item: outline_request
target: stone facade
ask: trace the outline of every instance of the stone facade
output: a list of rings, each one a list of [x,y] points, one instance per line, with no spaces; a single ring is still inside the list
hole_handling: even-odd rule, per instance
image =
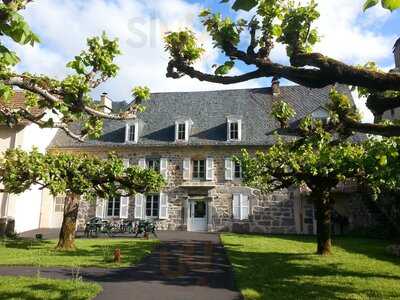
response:
[[[168,158],[168,168],[167,187],[162,191],[168,195],[168,218],[161,220],[157,220],[159,230],[191,230],[188,226],[189,213],[188,202],[193,197],[203,197],[207,202],[207,231],[222,231],[282,234],[311,234],[315,232],[312,205],[302,196],[298,190],[282,190],[271,194],[265,195],[256,190],[243,186],[240,180],[225,180],[225,158],[240,154],[240,148],[235,146],[223,147],[189,147],[151,148],[137,148],[130,150],[119,149],[118,155],[125,159],[129,159],[131,165],[139,164],[139,160],[145,158]],[[183,160],[188,157],[195,159],[205,159],[212,156],[214,164],[214,180],[210,181],[183,180]],[[249,201],[249,217],[243,220],[238,220],[233,217],[233,194],[242,194],[247,196]],[[86,221],[96,215],[96,204],[83,202],[79,212],[79,228],[83,229]],[[129,202],[129,220],[135,219],[135,200],[133,196]],[[102,157],[109,153],[108,148],[103,151],[87,151]],[[246,149],[251,153],[261,148],[250,148]]]

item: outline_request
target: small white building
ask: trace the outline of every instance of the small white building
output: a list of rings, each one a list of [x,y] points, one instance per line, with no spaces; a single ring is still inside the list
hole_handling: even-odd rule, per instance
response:
[[[0,193],[0,218],[11,218],[15,220],[15,229],[17,233],[23,232],[36,229],[40,227],[41,215],[41,211],[43,192],[34,186],[31,190],[19,195],[4,193]],[[45,152],[50,143],[54,137],[57,131],[56,129],[41,129],[38,125],[26,122],[22,125],[17,126],[13,128],[4,125],[0,125],[0,153],[4,152],[8,149],[12,149],[21,148],[22,150],[29,151],[34,147],[38,148],[40,152]],[[24,106],[25,101],[23,92],[17,92],[8,105],[16,109]]]

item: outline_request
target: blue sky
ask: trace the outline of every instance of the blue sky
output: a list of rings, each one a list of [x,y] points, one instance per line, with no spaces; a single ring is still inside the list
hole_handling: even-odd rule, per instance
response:
[[[116,101],[129,100],[131,87],[138,85],[146,85],[156,92],[206,90],[268,86],[271,79],[266,79],[244,83],[228,87],[185,78],[179,80],[165,79],[165,73],[168,57],[163,48],[162,38],[165,31],[177,30],[189,27],[193,29],[207,51],[203,58],[195,66],[203,71],[212,72],[212,65],[223,62],[224,58],[212,46],[211,41],[198,21],[197,15],[202,8],[211,8],[233,17],[238,15],[230,10],[228,4],[219,4],[220,0],[146,0],[38,0],[29,5],[25,15],[29,22],[42,39],[42,43],[34,48],[26,46],[16,48],[23,61],[18,70],[47,74],[61,78],[67,74],[66,63],[83,48],[87,37],[100,34],[104,29],[109,35],[119,38],[124,55],[117,60],[121,67],[121,72],[117,78],[108,82],[95,91],[94,96],[98,97],[100,93],[106,91]],[[322,36],[322,40],[315,50],[351,64],[360,64],[369,61],[377,61],[382,68],[390,69],[394,64],[391,48],[399,36],[400,20],[400,12],[390,13],[377,6],[364,14],[361,9],[364,0],[318,0],[321,17],[317,25]],[[278,45],[272,54],[272,60],[283,63],[287,62],[284,46]],[[246,72],[246,67],[239,64],[234,73]],[[241,12],[240,16],[248,17],[252,14]],[[365,109],[359,100],[361,110]]]

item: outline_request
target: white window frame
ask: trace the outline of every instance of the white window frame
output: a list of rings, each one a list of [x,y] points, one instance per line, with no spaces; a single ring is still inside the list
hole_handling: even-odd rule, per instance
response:
[[[243,170],[241,164],[236,162],[237,161],[232,161],[232,178],[235,180],[242,180],[243,178]],[[238,178],[236,175],[236,167],[238,163],[240,170],[240,175]]]
[[[320,120],[321,121],[325,124],[329,122],[330,121],[329,112],[325,108],[321,107],[319,107],[311,113],[311,117],[316,120]]]
[[[240,177],[236,177],[236,163],[231,157],[227,157],[226,159],[225,157],[225,180],[227,181],[242,180],[243,177],[242,168],[240,165],[241,172],[239,173],[241,173]]]
[[[159,219],[160,215],[161,199],[161,195],[159,194],[147,194],[149,195],[145,195],[145,200],[144,204],[145,208],[144,209],[144,214],[146,218],[153,219]],[[158,208],[156,217],[153,213],[154,211],[154,197],[157,196],[158,198]],[[147,215],[147,203],[148,197],[151,197],[151,202],[150,215]]]
[[[192,180],[200,181],[204,181],[207,180],[207,159],[195,159],[191,161],[191,166]],[[204,162],[204,176],[202,177],[194,177],[201,174],[200,170],[200,166],[201,162]],[[196,166],[198,170],[197,175],[195,172],[195,168]],[[196,165],[197,163],[197,166]]]
[[[106,202],[105,212],[105,216],[108,218],[119,218],[121,213],[121,207],[122,201],[121,197],[117,197],[116,198],[108,199]],[[119,207],[118,214],[116,214],[115,209],[116,211],[115,205],[116,199],[117,198],[119,199],[120,206]],[[108,210],[109,208],[109,204],[111,200],[112,202],[112,213],[110,216]]]
[[[133,123],[128,123],[126,124],[125,133],[125,142],[133,144],[138,143],[139,137],[139,122],[137,121]],[[132,140],[130,139],[131,135],[131,130],[133,126],[134,128],[134,140]]]
[[[58,196],[54,197],[54,212],[57,213],[62,213],[64,212],[65,200],[65,196]],[[62,203],[57,203],[58,200],[61,200]],[[59,210],[57,210],[57,208],[62,208]]]
[[[250,205],[249,196],[245,194],[235,193],[234,195],[233,193],[232,206],[232,211],[233,219],[238,220],[248,220],[250,215]]]
[[[191,120],[177,120],[175,123],[175,142],[188,142],[190,134],[192,122]],[[179,136],[179,126],[181,125],[185,125],[185,134],[184,139],[180,139]]]
[[[237,142],[242,140],[242,122],[241,118],[235,117],[228,117],[227,120],[227,141]],[[238,136],[237,140],[236,138],[232,139],[231,136],[231,124],[234,124],[232,123],[237,123],[238,125]]]

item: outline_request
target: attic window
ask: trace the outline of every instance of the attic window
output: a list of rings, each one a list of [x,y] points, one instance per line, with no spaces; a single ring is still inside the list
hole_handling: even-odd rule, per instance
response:
[[[325,124],[329,122],[329,114],[327,110],[321,107],[316,110],[312,112],[312,118],[318,120],[322,121]]]
[[[175,126],[175,141],[178,142],[188,142],[189,138],[189,137],[191,122],[190,120],[179,120],[181,121],[176,121]]]
[[[228,118],[227,123],[228,127],[227,128],[227,140],[230,141],[241,141],[242,133],[242,123],[241,119],[237,118]]]
[[[125,142],[128,143],[137,143],[138,141],[138,136],[139,132],[138,123],[136,122],[132,124],[126,124],[125,135]]]

